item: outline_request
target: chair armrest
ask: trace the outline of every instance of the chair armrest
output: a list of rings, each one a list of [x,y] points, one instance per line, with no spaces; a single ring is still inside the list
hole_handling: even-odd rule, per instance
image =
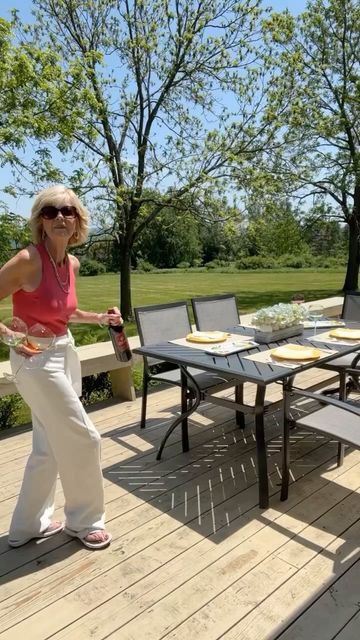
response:
[[[318,403],[325,405],[331,405],[343,410],[350,412],[356,415],[360,416],[360,406],[356,406],[345,401],[343,401],[316,393],[296,388],[288,389],[287,393],[316,400]]]
[[[358,363],[360,359],[360,353],[357,353],[351,363],[351,368],[353,368],[357,367]],[[360,373],[359,371],[358,373]]]

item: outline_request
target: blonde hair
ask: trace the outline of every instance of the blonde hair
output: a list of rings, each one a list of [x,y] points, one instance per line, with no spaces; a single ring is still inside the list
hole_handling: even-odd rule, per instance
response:
[[[33,204],[29,223],[32,231],[33,242],[36,244],[40,243],[44,238],[43,231],[43,224],[41,215],[41,211],[44,206],[51,206],[60,207],[64,206],[64,195],[68,197],[67,203],[76,208],[78,214],[76,218],[76,228],[73,234],[68,241],[68,245],[73,245],[82,244],[87,240],[88,234],[88,212],[87,210],[73,191],[63,185],[55,185],[39,192],[36,197]]]

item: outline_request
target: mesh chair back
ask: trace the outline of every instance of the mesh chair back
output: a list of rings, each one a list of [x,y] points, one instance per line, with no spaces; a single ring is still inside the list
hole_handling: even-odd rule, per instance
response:
[[[195,322],[197,329],[202,331],[213,330],[225,330],[239,324],[239,317],[235,294],[226,294],[224,295],[210,296],[194,298],[191,301],[194,313]]]
[[[357,291],[353,292],[349,292],[345,294],[342,312],[342,319],[349,321],[360,321],[360,292]]]
[[[161,305],[152,305],[135,308],[134,311],[141,345],[149,345],[184,337],[191,332],[191,325],[186,301],[180,301],[178,302]],[[156,359],[146,358],[148,366],[159,362]]]

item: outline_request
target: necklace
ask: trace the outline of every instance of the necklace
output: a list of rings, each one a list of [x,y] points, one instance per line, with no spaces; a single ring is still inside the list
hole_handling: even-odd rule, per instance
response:
[[[58,283],[60,287],[64,293],[68,294],[70,290],[70,280],[69,263],[69,259],[67,254],[65,258],[66,270],[66,280],[62,281],[55,262],[48,249],[45,242],[44,244],[45,248],[52,266]]]

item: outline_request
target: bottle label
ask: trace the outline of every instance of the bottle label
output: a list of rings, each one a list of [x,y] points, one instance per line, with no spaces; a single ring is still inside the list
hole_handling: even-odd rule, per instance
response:
[[[125,361],[129,361],[131,358],[131,352],[127,338],[125,332],[122,327],[109,327],[109,333],[112,340],[115,353],[118,360]]]
[[[127,348],[127,341],[124,333],[123,331],[119,333],[114,334],[116,335],[115,336],[116,343],[120,350],[123,350]]]

